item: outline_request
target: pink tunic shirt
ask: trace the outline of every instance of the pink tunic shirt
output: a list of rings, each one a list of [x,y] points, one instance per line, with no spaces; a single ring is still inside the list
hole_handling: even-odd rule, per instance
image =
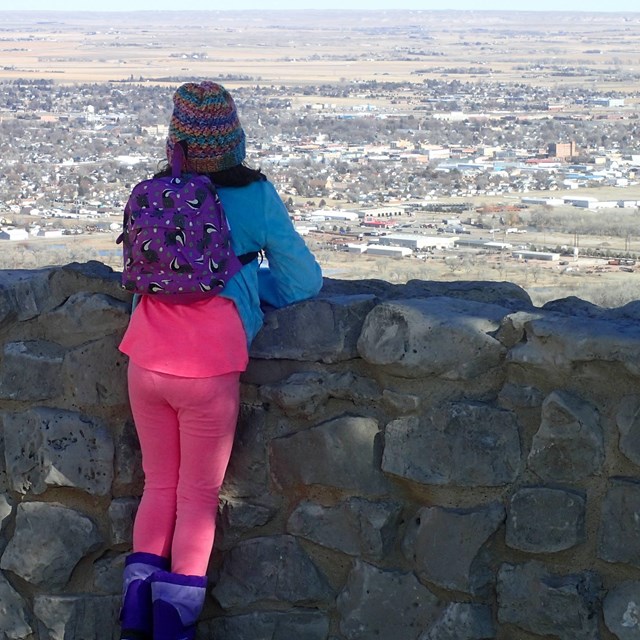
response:
[[[132,315],[119,349],[140,367],[154,371],[182,377],[205,378],[245,370],[248,363],[247,339],[240,316],[233,301],[227,298],[217,296],[186,304],[175,304],[164,302],[155,297],[143,295]]]

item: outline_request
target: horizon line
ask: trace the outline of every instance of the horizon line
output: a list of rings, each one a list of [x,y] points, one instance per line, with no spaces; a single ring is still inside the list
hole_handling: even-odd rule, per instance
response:
[[[262,13],[270,12],[289,13],[307,13],[311,12],[324,13],[337,12],[348,13],[381,13],[392,12],[397,13],[401,12],[422,13],[577,13],[586,14],[590,13],[633,14],[640,15],[640,11],[635,11],[620,9],[613,10],[603,9],[591,9],[587,10],[575,9],[489,9],[483,8],[475,9],[455,9],[451,8],[443,9],[391,8],[319,8],[281,9],[277,8],[261,9]],[[253,12],[256,10],[251,8],[239,9],[205,9],[199,8],[191,9],[187,8],[179,9],[102,9],[98,10],[92,9],[24,9],[0,9],[0,13],[51,13],[55,14],[66,13],[86,14],[105,13],[182,13],[186,12],[201,13],[234,13]]]

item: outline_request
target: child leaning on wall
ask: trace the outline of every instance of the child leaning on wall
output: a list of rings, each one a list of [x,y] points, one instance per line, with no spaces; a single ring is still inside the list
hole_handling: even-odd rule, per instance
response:
[[[126,558],[121,616],[122,639],[192,640],[206,594],[206,572],[214,541],[218,497],[231,452],[239,407],[239,379],[248,362],[248,347],[263,323],[261,301],[278,308],[317,295],[323,283],[320,267],[294,228],[285,207],[272,185],[260,171],[245,166],[245,136],[231,95],[218,83],[186,83],[176,90],[166,149],[168,166],[160,175],[171,175],[171,162],[184,152],[186,173],[207,175],[216,186],[231,229],[232,247],[237,255],[264,251],[270,268],[261,268],[256,259],[248,263],[230,280],[218,295],[181,301],[174,296],[141,295],[119,349],[129,356],[128,382],[131,407],[141,447],[145,484],[133,531],[133,552]]]

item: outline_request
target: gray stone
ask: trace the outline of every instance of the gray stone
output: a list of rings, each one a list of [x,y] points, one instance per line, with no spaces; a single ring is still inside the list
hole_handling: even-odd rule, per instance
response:
[[[396,414],[405,414],[414,412],[420,407],[420,399],[418,396],[411,394],[400,393],[386,389],[382,392],[382,399],[385,406]]]
[[[514,481],[521,467],[520,439],[517,419],[514,413],[483,404],[459,402],[446,404],[433,408],[421,419],[414,417],[400,418],[386,425],[382,468],[384,472],[426,485],[487,486],[502,486]]]
[[[130,304],[101,293],[94,293],[82,291],[70,296],[62,305],[51,312],[41,316],[40,321],[46,329],[48,339],[69,346],[76,346],[83,343],[95,340],[114,333],[121,334],[127,326],[130,316]]]
[[[640,375],[640,323],[631,323],[626,319],[580,317],[550,312],[546,312],[542,317],[534,318],[525,324],[526,339],[521,341],[510,350],[508,358],[510,362],[521,364],[529,368],[536,368],[545,373],[551,371],[557,376],[566,376],[576,369],[580,363],[597,361],[619,363],[630,373],[635,376]]]
[[[125,543],[132,544],[134,519],[139,505],[139,499],[130,497],[128,498],[118,498],[113,500],[109,506],[108,513],[111,535],[111,543],[114,545]]]
[[[245,497],[262,496],[268,494],[268,440],[265,425],[265,410],[254,406],[242,405],[236,432],[232,454],[224,481],[221,493],[228,497]]]
[[[117,620],[121,602],[121,598],[117,596],[71,595],[39,595],[34,598],[34,612],[39,620],[39,628],[40,638],[46,638],[50,640],[78,640],[82,639],[101,640],[116,640],[119,636],[119,626]]]
[[[499,394],[499,402],[501,406],[509,409],[528,408],[534,408],[542,405],[544,398],[543,393],[538,389],[529,385],[508,384],[504,385]]]
[[[319,361],[329,363],[351,359],[357,356],[357,342],[365,317],[375,304],[375,297],[368,295],[354,295],[317,298],[280,309],[271,311],[266,315],[264,326],[252,344],[250,356],[260,359],[285,359],[314,362]]]
[[[586,496],[581,492],[543,487],[532,487],[518,490],[510,499],[506,530],[506,544],[513,548],[532,553],[551,553],[570,548],[586,540],[585,524]]]
[[[395,541],[397,526],[402,507],[399,503],[387,502],[372,502],[354,496],[330,508],[310,501],[304,501],[293,511],[287,523],[287,532],[299,536],[306,538],[323,546],[340,551],[349,555],[378,560],[382,559],[391,549]]]
[[[120,335],[112,335],[104,338],[83,344],[68,351],[65,355],[61,372],[65,388],[65,397],[75,406],[99,405],[103,406],[128,405],[128,398],[126,372],[127,358],[124,354],[118,351]]]
[[[65,352],[64,348],[54,343],[41,340],[10,342],[4,345],[4,355],[0,369],[0,398],[24,401],[41,401],[56,398],[62,394],[63,388],[60,371]]]
[[[500,623],[515,625],[527,631],[543,636],[551,636],[564,640],[599,640],[598,622],[600,607],[601,582],[595,574],[587,571],[571,575],[549,574],[542,564],[535,562],[520,565],[503,564],[499,570],[497,587],[498,599],[498,619]]]
[[[471,594],[480,594],[485,591],[492,577],[486,553],[482,552],[484,546],[504,521],[505,513],[502,505],[495,503],[488,506],[471,509],[448,509],[440,507],[426,507],[420,510],[415,518],[409,524],[403,546],[403,552],[421,579],[445,588]]]
[[[429,631],[421,635],[418,640],[489,640],[496,637],[496,631],[490,606],[481,604],[454,602],[447,605],[441,616]]]
[[[640,636],[640,581],[627,581],[615,585],[608,591],[603,604],[605,624],[609,631],[615,635],[618,640],[637,640]]]
[[[227,550],[236,545],[243,534],[252,529],[263,526],[269,522],[275,515],[277,511],[275,500],[271,499],[271,504],[261,504],[241,499],[231,498],[221,495],[220,502],[218,524],[216,531],[215,548],[222,550]],[[270,499],[265,498],[265,503]]]
[[[349,295],[360,294],[364,292],[384,300],[391,300],[410,298],[427,298],[443,296],[479,302],[499,304],[507,308],[515,310],[522,309],[530,309],[532,305],[529,295],[524,289],[510,282],[480,281],[447,281],[411,280],[405,284],[394,284],[384,280],[376,279],[342,280],[325,277],[323,287],[320,295]]]
[[[542,480],[564,482],[575,482],[600,472],[605,457],[604,440],[597,410],[588,402],[572,394],[561,391],[554,391],[543,401],[541,426],[534,437],[527,464]]]
[[[414,640],[437,620],[441,608],[437,597],[417,580],[413,573],[380,569],[356,559],[344,588],[337,597],[336,605],[340,618],[339,626],[342,634],[347,640],[375,638],[379,640]]]
[[[616,417],[617,426],[620,434],[619,443],[620,451],[630,460],[637,465],[640,465],[640,395],[630,395],[625,397],[621,400]]]
[[[275,385],[263,385],[260,390],[260,398],[278,405],[286,415],[294,416],[311,417],[317,414],[319,408],[331,398],[347,399],[356,402],[377,400],[380,395],[380,390],[374,381],[355,375],[351,372],[338,373],[318,372],[301,372],[293,374],[282,383]]]
[[[116,556],[110,554],[97,560],[94,564],[94,576],[93,585],[94,591],[104,594],[121,594],[123,585],[122,579],[125,562],[128,553],[123,553]]]
[[[0,494],[0,533],[1,533],[13,511],[14,503],[10,496],[5,494]]]
[[[18,270],[0,270],[0,330],[13,322],[28,320],[59,305],[67,296],[61,297],[52,296],[50,284],[51,269],[33,270],[22,269]]]
[[[329,619],[326,613],[311,611],[298,611],[294,610],[286,612],[279,612],[259,611],[241,615],[217,618],[206,625],[204,637],[211,638],[223,638],[227,640],[326,640],[329,629]]]
[[[26,502],[17,506],[16,529],[0,560],[0,568],[13,572],[31,584],[52,589],[63,587],[68,581],[75,567],[82,558],[99,547],[103,541],[96,525],[87,517],[72,509],[53,503]]]
[[[500,364],[506,352],[505,348],[489,334],[497,329],[501,320],[507,312],[503,307],[442,297],[388,302],[376,306],[367,317],[358,344],[358,351],[362,358],[371,364],[385,367],[391,372],[404,377],[438,376],[450,380],[467,380],[480,376]]]
[[[640,567],[640,520],[637,515],[640,511],[640,482],[634,479],[625,479],[619,478],[610,480],[611,486],[602,503],[597,555],[608,562],[629,564],[636,567]]]
[[[329,603],[335,595],[327,580],[300,545],[296,538],[287,535],[253,538],[242,542],[225,555],[218,582],[211,592],[225,610],[239,606],[245,607],[256,602],[287,603],[298,604]]]
[[[374,419],[361,417],[345,416],[288,436],[271,440],[271,474],[280,487],[317,484],[359,491],[367,495],[383,492],[386,488],[386,482],[379,470],[377,449],[378,425]]]
[[[33,630],[27,621],[27,605],[19,593],[15,591],[2,574],[0,572],[0,629],[1,637],[10,640],[19,640],[29,637]]]
[[[36,494],[44,492],[48,486],[62,486],[75,487],[94,495],[106,495],[110,490],[113,477],[114,448],[110,432],[101,420],[61,409],[35,408],[21,413],[10,413],[4,415],[5,435],[5,456],[8,476],[14,490],[24,494],[30,491]]]
[[[114,451],[115,459],[113,488],[114,492],[133,494],[140,494],[142,490],[144,475],[142,467],[142,460],[139,442],[134,424],[130,419],[122,423],[114,433]]]
[[[508,349],[512,348],[524,339],[526,327],[527,323],[537,318],[544,317],[541,313],[529,310],[525,311],[517,311],[504,317],[501,322],[498,331],[493,335]]]

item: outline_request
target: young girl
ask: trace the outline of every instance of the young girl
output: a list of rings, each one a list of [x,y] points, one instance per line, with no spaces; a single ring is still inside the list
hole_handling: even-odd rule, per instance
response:
[[[245,138],[231,95],[220,85],[209,81],[183,84],[176,92],[166,149],[169,166],[163,175],[171,175],[171,163],[178,144],[186,155],[185,172],[207,174],[216,186],[231,228],[232,246],[237,255],[264,250],[270,269],[260,268],[257,259],[244,266],[217,296],[178,304],[158,296],[141,295],[119,349],[129,356],[128,382],[131,407],[142,451],[145,486],[134,524],[133,551],[125,560],[121,639],[189,640],[195,637],[195,626],[206,596],[206,572],[214,541],[218,497],[231,452],[239,407],[239,379],[248,362],[248,347],[263,323],[261,301],[278,308],[316,295],[322,286],[321,269],[291,223],[285,206],[262,172],[244,166]]]

